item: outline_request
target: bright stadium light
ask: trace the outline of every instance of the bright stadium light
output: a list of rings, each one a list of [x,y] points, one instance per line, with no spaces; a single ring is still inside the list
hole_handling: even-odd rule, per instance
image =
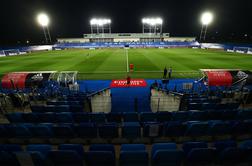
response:
[[[210,12],[207,12],[203,13],[201,17],[201,21],[203,25],[208,25],[212,22],[213,18],[213,14]]]
[[[51,37],[48,26],[50,22],[50,20],[47,14],[43,13],[41,13],[37,15],[37,22],[38,22],[40,26],[42,26],[46,42],[47,43],[48,43],[48,39],[51,44]]]
[[[205,40],[206,38],[206,37],[208,26],[213,20],[213,16],[214,17],[212,13],[210,12],[204,12],[201,16],[201,21],[202,25],[200,37],[200,41]]]
[[[154,31],[154,35],[155,33],[156,35],[158,30],[161,34],[162,32],[162,28],[163,20],[161,18],[157,17],[152,17],[148,18],[144,18],[142,19],[143,29],[143,33],[145,33],[146,28],[149,32],[151,35]]]
[[[37,20],[39,24],[43,27],[47,27],[49,24],[49,18],[45,13],[41,13],[37,16]]]
[[[90,25],[95,25],[102,26],[107,24],[111,24],[111,20],[109,19],[100,19],[94,18],[90,20]]]
[[[153,26],[156,25],[161,25],[163,22],[164,21],[160,18],[143,18],[142,21],[143,24],[148,24]]]
[[[110,34],[111,32],[111,21],[110,19],[98,18],[94,18],[90,20],[91,30],[91,34],[95,33],[94,32],[95,30],[98,35],[101,31],[103,35],[107,29],[108,30]]]

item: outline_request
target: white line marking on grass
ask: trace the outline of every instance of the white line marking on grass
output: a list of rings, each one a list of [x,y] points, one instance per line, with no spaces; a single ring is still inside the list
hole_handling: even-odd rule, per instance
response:
[[[128,51],[129,50],[125,49],[126,58],[127,72],[129,72],[129,64],[128,55]]]

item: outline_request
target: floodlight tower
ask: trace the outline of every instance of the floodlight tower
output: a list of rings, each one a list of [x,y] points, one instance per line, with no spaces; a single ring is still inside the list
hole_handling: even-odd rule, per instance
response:
[[[50,21],[48,16],[44,13],[39,13],[41,14],[38,14],[37,18],[37,22],[38,22],[40,26],[42,26],[46,42],[47,44],[49,40],[50,44],[52,42],[51,37],[48,26]]]
[[[162,31],[162,27],[163,21],[162,19],[158,17],[157,18],[151,17],[153,18],[143,18],[142,21],[142,29],[143,33],[148,33],[152,34],[153,33],[155,34],[160,33],[161,35]]]
[[[201,19],[202,26],[200,36],[200,41],[204,40],[205,42],[207,32],[208,26],[213,20],[213,14],[210,12],[206,12],[202,14]]]
[[[110,19],[94,18],[90,20],[91,34],[95,33],[98,34],[103,33],[101,34],[107,33],[111,33],[111,21]]]

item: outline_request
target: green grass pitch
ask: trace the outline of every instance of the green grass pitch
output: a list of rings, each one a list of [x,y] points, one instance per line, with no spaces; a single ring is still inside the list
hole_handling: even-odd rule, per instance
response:
[[[127,56],[128,58],[128,64],[134,64],[135,68],[134,72],[128,74],[135,78],[161,78],[164,67],[173,67],[173,77],[199,77],[199,69],[213,69],[217,68],[222,69],[237,69],[252,70],[252,56],[243,54],[234,53],[230,53],[222,51],[181,48],[165,49],[145,48],[140,48],[138,49],[131,49],[127,50],[123,49],[105,49],[87,50],[79,49],[56,51],[38,52],[27,54],[22,56],[2,57],[0,59],[0,76],[7,72],[28,71],[79,71],[79,79],[110,79],[125,78],[128,73],[127,70]]]

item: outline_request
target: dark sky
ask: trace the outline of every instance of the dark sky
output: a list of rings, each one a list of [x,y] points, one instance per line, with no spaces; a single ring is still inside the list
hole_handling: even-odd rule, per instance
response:
[[[159,16],[163,18],[164,22],[164,32],[168,32],[173,36],[198,36],[201,28],[200,19],[200,15],[203,11],[208,10],[212,11],[215,15],[214,22],[210,25],[208,39],[215,41],[224,41],[228,42],[237,41],[243,41],[248,43],[252,43],[252,0],[2,0],[0,12],[1,17],[0,40],[1,45],[11,44],[24,43],[27,39],[33,43],[38,43],[43,41],[43,31],[37,24],[35,17],[40,12],[45,12],[49,15],[51,20],[50,29],[54,40],[58,37],[82,37],[82,33],[90,33],[89,20],[93,17],[107,17],[112,19],[112,32],[141,32],[141,18],[147,16]]]

